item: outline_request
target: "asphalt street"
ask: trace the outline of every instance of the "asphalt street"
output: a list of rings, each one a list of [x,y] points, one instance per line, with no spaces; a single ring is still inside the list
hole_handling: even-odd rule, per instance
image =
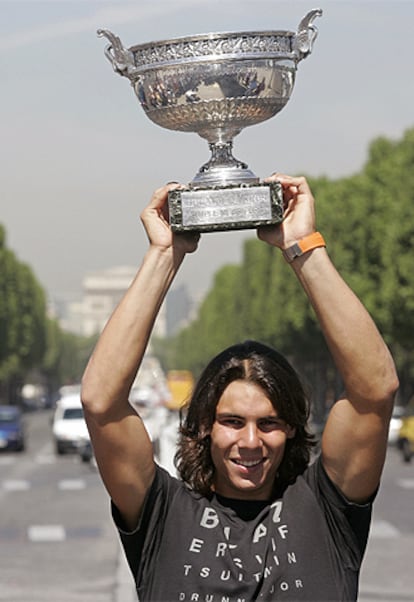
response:
[[[414,571],[412,565],[414,554],[414,461],[410,464],[405,464],[396,448],[389,448],[381,485],[374,507],[373,520],[369,541],[361,573],[359,602],[414,602]]]
[[[133,583],[120,548],[117,534],[110,519],[108,498],[95,467],[81,462],[77,456],[56,456],[51,437],[49,412],[37,412],[27,416],[28,430],[28,451],[21,453],[0,453],[0,602],[136,602]],[[361,573],[359,602],[414,602],[414,572],[411,567],[414,550],[414,464],[403,463],[396,449],[390,447],[379,493],[375,505],[370,538]],[[160,460],[170,471],[174,436],[174,423],[163,431],[163,447]]]

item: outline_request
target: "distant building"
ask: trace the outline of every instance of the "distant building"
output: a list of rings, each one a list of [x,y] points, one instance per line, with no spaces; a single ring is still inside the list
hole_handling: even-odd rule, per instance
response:
[[[83,313],[82,300],[82,295],[79,293],[64,293],[54,294],[48,300],[48,318],[57,320],[61,328],[65,331],[81,335],[82,333],[82,317]]]
[[[191,321],[193,304],[186,286],[182,285],[177,288],[173,289],[168,292],[166,300],[165,316],[166,328],[166,336],[172,336]]]
[[[86,274],[82,283],[82,295],[77,298],[72,295],[65,295],[54,301],[53,311],[63,329],[84,336],[90,336],[100,333],[114,310],[130,285],[136,273],[136,268],[128,266],[118,266]],[[185,286],[181,285],[176,289],[170,290],[158,316],[154,329],[154,335],[158,337],[170,336],[174,334],[191,320],[194,314],[193,305]]]
[[[121,266],[94,272],[86,275],[83,280],[82,321],[82,335],[89,336],[101,332],[113,311],[118,304],[127,289],[131,283],[136,273],[136,268],[125,266]]]

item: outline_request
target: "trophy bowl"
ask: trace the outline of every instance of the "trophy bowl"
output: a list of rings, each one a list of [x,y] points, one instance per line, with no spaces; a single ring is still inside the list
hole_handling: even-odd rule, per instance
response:
[[[98,29],[98,35],[106,37],[110,43],[104,51],[116,72],[128,78],[142,107],[149,119],[158,125],[171,130],[197,133],[209,143],[211,154],[210,160],[200,168],[188,186],[188,193],[172,191],[170,202],[173,228],[177,230],[194,229],[201,231],[247,228],[267,223],[280,223],[283,213],[283,202],[280,188],[277,184],[258,186],[260,180],[245,164],[232,155],[233,139],[243,128],[257,124],[269,119],[283,109],[292,94],[298,62],[310,54],[318,31],[312,22],[323,13],[320,9],[313,9],[301,20],[297,32],[285,31],[261,31],[203,34],[137,45],[125,49],[118,37],[106,29]],[[184,205],[188,204],[187,219],[183,213]],[[265,188],[261,196],[258,189]]]

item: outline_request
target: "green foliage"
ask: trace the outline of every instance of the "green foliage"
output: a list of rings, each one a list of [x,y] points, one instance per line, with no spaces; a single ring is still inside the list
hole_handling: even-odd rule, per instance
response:
[[[46,335],[46,350],[41,367],[41,371],[46,377],[51,390],[55,390],[64,384],[80,383],[80,381],[88,360],[97,341],[98,335],[90,337],[84,337],[62,331],[57,321],[49,319],[47,322]]]
[[[414,224],[414,129],[410,129],[400,140],[393,141],[382,137],[371,142],[366,163],[358,174],[337,180],[308,178],[317,201],[318,229],[323,232],[330,256],[345,279],[367,307],[392,350],[399,370],[403,400],[414,393],[414,352],[411,339],[414,331],[414,272],[413,268]],[[303,291],[278,250],[257,240],[253,234],[245,243],[241,265],[226,265],[217,272],[212,287],[200,307],[196,319],[174,337],[166,341],[152,341],[165,369],[190,369],[196,376],[209,359],[225,347],[243,339],[254,338],[270,344],[289,357],[314,392],[316,415],[323,416],[326,401],[340,386],[315,317]],[[54,387],[64,383],[79,381],[95,341],[62,332],[57,322],[47,318],[44,292],[28,266],[18,261],[13,252],[7,249],[5,229],[0,224],[0,392],[5,383],[22,378],[32,368],[40,370]]]
[[[165,369],[190,369],[194,374],[198,374],[206,362],[206,358],[212,357],[222,349],[234,342],[235,332],[240,339],[243,328],[241,317],[241,312],[243,304],[243,292],[240,285],[240,278],[241,270],[239,266],[227,265],[217,272],[212,288],[200,306],[197,319],[188,327],[183,329],[180,333],[170,340],[162,343],[153,341],[154,350],[160,359]]]
[[[18,260],[13,252],[6,247],[6,236],[4,227],[0,225],[0,399],[9,400],[17,398],[17,389],[24,381],[26,375],[34,371],[41,377],[45,377],[52,391],[64,383],[79,382],[88,358],[96,341],[96,337],[86,338],[63,332],[56,321],[48,319],[44,292],[29,267]]]
[[[344,277],[362,300],[373,316],[388,343],[410,348],[414,316],[414,273],[412,269],[412,252],[414,240],[414,130],[408,130],[400,142],[392,142],[379,138],[371,144],[369,158],[361,173],[354,177],[331,183],[331,200],[323,198],[324,218],[325,222],[323,231],[328,244],[330,254]]]
[[[0,382],[21,373],[41,360],[45,350],[45,337],[46,305],[44,293],[28,266],[18,261],[13,252],[5,248],[4,229],[0,249],[0,338],[1,342],[0,353]]]
[[[399,370],[405,396],[414,391],[414,353],[411,339],[414,331],[414,273],[413,266],[414,228],[414,129],[407,131],[400,141],[378,138],[371,143],[366,164],[357,175],[332,181],[326,178],[308,179],[317,201],[318,229],[322,231],[327,242],[328,251],[339,271],[366,306],[393,351]],[[168,368],[185,367],[197,374],[210,357],[228,345],[246,338],[255,338],[273,345],[288,356],[311,384],[317,396],[325,398],[327,389],[334,391],[340,386],[316,320],[304,293],[278,251],[254,238],[245,243],[241,266],[225,266],[217,274],[212,288],[201,306],[196,320],[174,338],[163,343],[165,361]]]

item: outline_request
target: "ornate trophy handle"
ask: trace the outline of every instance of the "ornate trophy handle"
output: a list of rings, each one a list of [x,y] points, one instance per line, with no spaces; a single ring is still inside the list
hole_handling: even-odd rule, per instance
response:
[[[294,51],[296,55],[296,61],[298,62],[306,57],[312,52],[313,44],[319,32],[313,22],[316,18],[322,16],[323,12],[322,9],[313,9],[302,19],[298,27],[298,30],[294,42]]]
[[[106,29],[98,29],[96,34],[100,37],[106,37],[111,43],[105,47],[105,55],[111,64],[115,72],[122,76],[130,77],[135,66],[132,53],[128,49],[124,48],[119,37],[115,35],[110,31]]]

